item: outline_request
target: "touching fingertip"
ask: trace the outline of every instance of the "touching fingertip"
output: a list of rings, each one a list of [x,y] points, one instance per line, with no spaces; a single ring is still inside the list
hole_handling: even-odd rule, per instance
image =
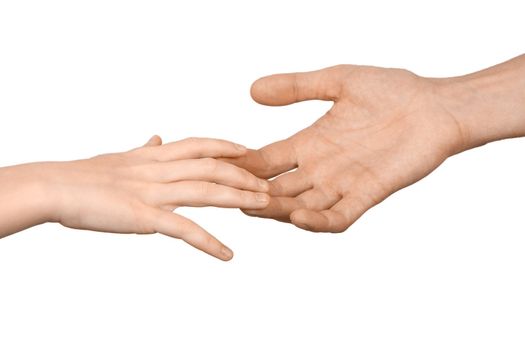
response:
[[[263,179],[258,179],[258,184],[261,190],[261,191],[268,192],[270,187],[268,181],[267,181]]]
[[[256,192],[255,197],[257,201],[257,202],[264,203],[268,203],[270,200],[270,198],[268,194],[264,193],[257,193]]]

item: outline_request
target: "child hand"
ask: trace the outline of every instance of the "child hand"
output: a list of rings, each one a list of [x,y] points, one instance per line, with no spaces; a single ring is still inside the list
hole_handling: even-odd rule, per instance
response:
[[[47,207],[46,221],[58,222],[65,226],[78,229],[123,233],[138,233],[143,234],[160,233],[183,240],[194,247],[222,260],[230,260],[233,255],[232,251],[191,220],[171,212],[179,206],[201,207],[206,206],[249,209],[263,209],[269,202],[267,181],[257,178],[246,170],[213,158],[220,157],[240,157],[247,151],[244,147],[227,141],[201,138],[191,138],[163,145],[159,137],[154,135],[146,145],[127,152],[101,155],[90,159],[66,162],[35,163],[26,165],[26,171],[34,171],[44,183]]]

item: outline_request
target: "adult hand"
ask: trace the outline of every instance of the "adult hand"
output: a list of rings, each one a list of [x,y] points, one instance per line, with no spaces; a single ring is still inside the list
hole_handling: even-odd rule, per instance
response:
[[[449,156],[466,148],[469,141],[465,130],[440,96],[440,90],[445,80],[423,78],[405,70],[363,66],[341,65],[307,73],[280,74],[261,78],[252,85],[251,93],[254,100],[264,105],[279,106],[314,99],[335,102],[328,112],[313,124],[289,138],[248,153],[232,162],[261,177],[270,178],[277,176],[270,184],[271,202],[265,209],[244,211],[250,215],[290,222],[300,228],[313,231],[341,232],[345,230],[368,209],[377,204],[396,191],[417,181],[431,172]]]

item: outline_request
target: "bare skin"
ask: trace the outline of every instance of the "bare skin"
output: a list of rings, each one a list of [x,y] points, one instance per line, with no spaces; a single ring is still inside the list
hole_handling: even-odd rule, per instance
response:
[[[257,102],[275,106],[313,99],[334,101],[332,108],[314,124],[289,138],[254,151],[222,140],[192,138],[164,145],[156,135],[144,146],[127,152],[103,155],[79,161],[36,163],[0,168],[0,237],[46,222],[57,222],[72,228],[123,233],[162,233],[185,241],[195,247],[222,260],[230,260],[233,255],[230,249],[193,222],[171,211],[180,206],[202,206],[237,207],[252,215],[285,221],[307,230],[337,232],[344,231],[366,211],[396,191],[421,179],[454,154],[492,141],[525,135],[525,55],[482,71],[461,77],[438,79],[420,77],[406,70],[344,65],[313,72],[275,75],[258,80],[252,87],[252,95]],[[263,179],[275,178],[269,184]]]
[[[442,79],[420,77],[406,70],[361,66],[343,65],[306,73],[279,74],[262,78],[253,84],[251,92],[254,100],[264,105],[279,106],[312,99],[334,101],[332,108],[312,125],[285,140],[268,145],[257,151],[252,150],[232,162],[263,178],[274,178],[270,183],[271,202],[265,209],[244,211],[250,215],[290,222],[300,228],[313,231],[341,232],[345,230],[370,208],[376,205],[393,193],[425,177],[449,157],[465,150],[496,140],[525,135],[525,55],[496,66],[467,76]]]
[[[230,260],[233,255],[232,251],[195,223],[171,211],[180,206],[212,206],[232,208],[259,209],[266,207],[269,201],[267,180],[259,179],[247,171],[225,162],[213,159],[217,157],[238,157],[246,153],[246,148],[227,141],[191,138],[163,145],[159,136],[153,136],[145,146],[126,152],[102,155],[89,159],[66,162],[51,162],[24,164],[0,169],[0,237],[46,222],[56,222],[71,228],[120,233],[152,234],[157,232],[179,239],[219,259]]]

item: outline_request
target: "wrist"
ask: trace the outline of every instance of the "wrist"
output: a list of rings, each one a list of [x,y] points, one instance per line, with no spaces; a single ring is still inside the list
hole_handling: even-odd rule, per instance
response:
[[[56,184],[60,177],[59,165],[66,162],[43,162],[39,163],[35,163],[35,170],[39,173],[35,185],[36,189],[41,197],[40,204],[42,208],[40,213],[46,222],[59,222],[60,214],[60,194]]]
[[[52,181],[52,175],[50,169],[52,166],[53,162],[39,162],[37,163],[33,163],[21,165],[21,173],[23,173],[23,185],[31,195],[31,199],[33,203],[33,209],[36,215],[39,219],[40,223],[49,222],[53,222],[56,215],[56,194],[53,190]]]
[[[494,141],[509,138],[525,136],[525,56],[521,56],[512,60],[479,72],[459,77],[440,79],[435,79],[437,95],[442,106],[456,121],[462,138],[458,152],[479,146]]]
[[[0,217],[0,237],[52,220],[53,216],[53,197],[50,192],[43,169],[46,167],[46,163],[32,163],[0,168],[0,208],[3,214],[3,219]]]

